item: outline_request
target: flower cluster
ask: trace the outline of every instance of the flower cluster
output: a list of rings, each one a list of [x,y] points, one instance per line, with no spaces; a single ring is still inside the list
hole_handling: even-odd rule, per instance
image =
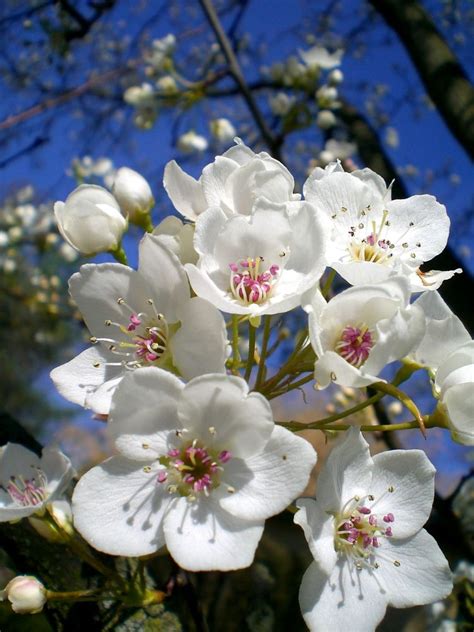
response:
[[[296,502],[295,522],[303,528],[314,560],[304,576],[300,591],[301,610],[310,630],[374,630],[389,604],[399,608],[443,599],[453,588],[448,564],[433,538],[422,528],[430,514],[434,492],[434,468],[421,450],[393,450],[372,456],[359,428],[351,428],[332,450],[318,478],[316,498],[303,498],[317,456],[313,447],[295,432],[305,427],[297,422],[275,422],[269,400],[311,382],[319,390],[336,383],[354,395],[356,413],[372,404],[359,390],[371,385],[379,398],[389,393],[415,417],[403,426],[428,431],[431,426],[448,427],[456,440],[472,444],[473,341],[435,289],[457,271],[422,273],[419,266],[440,252],[448,237],[449,221],[445,208],[429,195],[394,201],[381,177],[367,169],[345,172],[338,161],[312,171],[303,187],[304,199],[294,191],[294,179],[284,165],[264,152],[256,154],[236,138],[236,145],[205,167],[197,180],[184,172],[174,160],[165,167],[164,188],[184,221],[169,216],[154,228],[150,216],[155,197],[144,177],[126,168],[117,170],[111,192],[93,185],[82,185],[55,209],[62,235],[84,255],[109,250],[120,263],[88,263],[69,279],[70,292],[90,332],[91,346],[50,374],[61,395],[90,410],[104,420],[116,454],[88,471],[78,482],[71,497],[74,527],[93,548],[110,555],[143,557],[165,548],[181,568],[193,571],[242,569],[252,563],[266,520]],[[7,520],[51,512],[51,502],[72,477],[68,461],[54,452],[43,455],[44,464],[17,446],[8,446],[1,455],[2,515]],[[275,371],[268,360],[283,338],[272,327],[272,316],[303,308],[309,324],[297,338],[292,352]],[[438,405],[433,415],[422,415],[413,400],[398,387],[416,370],[427,370]],[[140,243],[138,269],[128,267],[120,242],[130,220],[147,231]],[[308,425],[331,435],[348,430],[338,420],[351,414],[350,408]],[[305,53],[305,63],[334,67],[339,56],[313,50]],[[400,362],[397,376],[389,383],[384,368]],[[337,294],[332,282],[337,272],[347,286]],[[373,430],[390,431],[398,426],[374,425]],[[243,329],[248,330],[248,345],[242,343]]]

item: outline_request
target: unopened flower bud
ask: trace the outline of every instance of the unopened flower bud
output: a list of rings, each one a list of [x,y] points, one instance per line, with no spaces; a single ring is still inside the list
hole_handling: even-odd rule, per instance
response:
[[[324,130],[330,129],[332,127],[336,124],[337,120],[333,112],[329,110],[321,110],[317,116],[316,122],[319,127]]]
[[[77,250],[86,255],[93,255],[99,252],[116,250],[119,246],[124,232],[127,228],[127,220],[122,213],[118,203],[112,194],[102,187],[94,185],[80,185],[67,198],[65,202],[55,202],[54,211],[60,233],[67,242]]]
[[[128,215],[130,221],[134,223],[141,223],[142,215],[147,215],[154,204],[154,198],[150,187],[146,179],[137,172],[127,167],[123,167],[117,170],[112,189],[114,196],[120,205],[121,209]]]
[[[335,86],[341,84],[344,78],[344,76],[341,70],[339,69],[334,69],[329,73],[328,80],[329,84]]]
[[[225,142],[232,141],[236,135],[236,131],[234,126],[228,119],[224,118],[220,118],[210,121],[210,130],[215,139],[221,142]]]
[[[23,575],[14,578],[8,583],[2,595],[3,599],[7,598],[10,601],[13,611],[19,614],[34,614],[40,612],[47,600],[45,587],[40,581],[33,576]]]
[[[180,136],[177,143],[179,150],[185,153],[191,153],[205,151],[208,146],[208,142],[206,138],[202,136],[197,134],[193,131],[190,131]]]

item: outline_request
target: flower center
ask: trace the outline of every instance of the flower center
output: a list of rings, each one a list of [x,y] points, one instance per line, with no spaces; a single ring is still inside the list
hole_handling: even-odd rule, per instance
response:
[[[167,454],[159,458],[159,463],[165,467],[158,474],[157,479],[158,483],[168,485],[167,489],[169,493],[187,497],[189,501],[194,501],[201,493],[208,497],[212,490],[219,486],[223,465],[233,457],[228,450],[217,450],[206,446],[197,439],[189,443],[183,443],[182,447],[169,450]]]
[[[354,261],[364,261],[385,264],[392,256],[391,250],[395,247],[389,239],[382,238],[382,234],[387,226],[391,224],[387,221],[388,211],[384,210],[380,223],[378,227],[375,221],[371,221],[372,231],[361,238],[357,236],[357,231],[367,229],[366,225],[362,222],[355,226],[351,226],[349,231],[349,236],[353,238],[350,242],[348,247],[349,253]]]
[[[343,330],[340,339],[335,345],[335,349],[347,362],[356,367],[360,367],[368,358],[375,343],[375,333],[364,324],[356,326],[347,325]]]
[[[264,303],[271,295],[274,286],[277,281],[278,274],[280,269],[279,265],[273,264],[267,269],[262,265],[264,261],[263,257],[257,257],[254,259],[250,258],[234,263],[229,264],[230,270],[230,291],[237,300],[245,305]]]
[[[127,336],[128,340],[119,340],[112,338],[103,338],[91,337],[90,341],[94,344],[100,342],[108,344],[108,350],[123,359],[119,362],[106,364],[116,366],[123,366],[128,369],[133,369],[157,363],[165,355],[168,346],[169,328],[166,320],[162,314],[158,313],[152,299],[146,299],[151,312],[138,312],[126,303],[123,298],[119,298],[116,302],[128,312],[123,323],[106,320],[105,324],[109,327],[117,327],[122,334]]]
[[[357,570],[364,568],[378,569],[380,559],[387,559],[379,549],[383,544],[384,539],[393,537],[392,525],[395,521],[395,515],[390,512],[381,516],[373,511],[375,503],[370,508],[356,495],[346,503],[340,513],[335,516],[335,535],[334,542],[336,551],[340,554],[344,555],[354,563]],[[396,560],[388,560],[396,566],[400,566],[400,562]],[[370,502],[375,500],[374,496],[369,495],[365,498]],[[394,491],[394,487],[389,487],[386,491],[390,493]]]
[[[11,476],[8,485],[5,487],[1,486],[10,496],[14,503],[21,506],[35,506],[40,504],[46,499],[47,495],[46,487],[47,483],[47,479],[42,469],[36,468],[36,476],[26,479],[22,476]]]

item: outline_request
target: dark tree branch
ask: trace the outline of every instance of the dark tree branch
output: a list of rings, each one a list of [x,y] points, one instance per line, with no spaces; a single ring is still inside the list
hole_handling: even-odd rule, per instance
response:
[[[371,4],[395,32],[405,47],[429,95],[451,132],[472,159],[474,159],[474,89],[457,58],[448,46],[425,9],[415,0],[370,0]]]

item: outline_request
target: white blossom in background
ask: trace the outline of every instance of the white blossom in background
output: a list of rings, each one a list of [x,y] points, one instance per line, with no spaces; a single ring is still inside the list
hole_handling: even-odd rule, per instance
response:
[[[75,474],[69,459],[56,448],[44,448],[41,457],[19,444],[9,443],[0,448],[0,522],[11,522],[26,517],[44,513],[46,506],[59,498],[65,490]]]
[[[198,134],[192,130],[183,134],[178,138],[177,145],[178,149],[184,153],[192,153],[201,152],[205,151],[208,147],[208,140],[203,136]]]
[[[474,445],[474,341],[470,340],[450,353],[440,365],[437,370],[435,380],[435,390],[439,396],[442,408],[446,411],[449,425],[453,438],[460,443],[468,445]]]
[[[318,478],[317,499],[305,498],[296,502],[299,509],[294,519],[303,529],[314,559],[303,577],[299,597],[303,617],[310,630],[316,632],[331,632],[335,630],[350,630],[354,632],[371,632],[382,619],[388,606],[399,608],[427,604],[447,596],[452,591],[452,578],[447,561],[433,538],[422,528],[430,514],[434,495],[434,468],[423,452],[418,450],[393,450],[371,457],[368,445],[358,429],[350,429],[342,442],[333,449]]]
[[[93,345],[69,362],[52,370],[51,377],[58,390],[66,399],[104,415],[108,414],[113,393],[121,379],[132,370],[150,366],[159,366],[182,375],[186,379],[209,372],[225,372],[225,361],[227,353],[227,335],[223,317],[209,302],[197,297],[191,298],[186,274],[177,257],[163,245],[157,237],[146,234],[139,245],[139,265],[137,271],[117,263],[85,264],[70,280],[70,292],[92,336]]]
[[[462,270],[421,272],[419,266],[440,253],[446,247],[450,223],[445,207],[430,195],[416,195],[403,200],[391,200],[391,191],[380,176],[368,168],[347,173],[336,165],[322,174],[320,169],[312,172],[304,184],[304,197],[326,218],[331,230],[331,237],[328,248],[329,265],[352,285],[382,281],[395,273],[405,275],[409,278],[412,292],[437,289],[442,282]]]
[[[329,139],[325,144],[324,148],[319,157],[320,161],[327,166],[330,166],[334,161],[337,165],[339,160],[346,160],[355,154],[357,150],[356,144],[345,141],[333,139]],[[343,172],[342,165],[339,169]]]
[[[381,380],[378,375],[386,365],[407,355],[422,339],[425,329],[425,320],[422,308],[415,305],[410,305],[410,290],[408,281],[402,277],[393,277],[382,283],[349,288],[326,302],[319,291],[314,294],[309,305],[304,305],[307,299],[303,296],[303,305],[309,313],[309,326],[310,340],[317,357],[315,364],[315,378],[318,388],[324,388],[333,382],[340,385],[360,388]]]
[[[228,119],[224,118],[218,118],[210,121],[209,125],[210,129],[212,135],[218,142],[225,143],[232,141],[236,135],[236,130],[233,124]]]
[[[330,129],[336,125],[337,121],[336,117],[332,111],[328,110],[320,110],[317,115],[316,122],[317,126],[324,130]]]
[[[258,198],[250,215],[235,215],[228,218],[221,208],[213,207],[199,217],[196,226],[194,245],[200,257],[196,265],[186,265],[190,283],[197,295],[209,301],[224,312],[235,314],[246,314],[255,319],[265,314],[283,313],[299,305],[302,294],[319,281],[326,264],[325,253],[326,233],[312,206],[303,202],[273,203],[264,198]]]
[[[269,98],[269,105],[272,113],[278,116],[285,116],[292,108],[296,101],[296,97],[293,95],[289,95],[284,92],[280,92]]]
[[[271,409],[266,399],[258,393],[249,393],[247,383],[237,376],[207,375],[193,379],[185,385],[173,375],[156,368],[148,368],[127,374],[114,395],[108,429],[120,454],[91,469],[82,477],[74,491],[73,506],[75,526],[87,541],[98,550],[115,555],[140,556],[153,553],[164,545],[182,568],[193,570],[232,570],[250,565],[262,533],[265,519],[283,510],[305,487],[316,458],[314,450],[305,440],[274,424]]]
[[[329,85],[333,85],[335,86],[340,85],[343,81],[344,80],[344,76],[342,72],[339,68],[336,68],[330,72],[328,76],[328,81]]]
[[[171,75],[167,75],[159,78],[156,82],[156,86],[160,93],[168,96],[175,95],[178,91],[178,87],[175,79]]]
[[[146,53],[145,58],[150,67],[154,72],[158,72],[162,71],[168,59],[174,52],[176,45],[176,39],[175,35],[170,33],[162,38],[157,38],[152,41],[151,49]]]
[[[139,223],[144,215],[148,215],[155,202],[150,186],[146,179],[139,173],[127,167],[121,167],[116,172],[112,187],[112,193],[122,209],[127,215],[130,221]]]
[[[459,318],[453,313],[437,291],[423,293],[414,304],[423,309],[426,321],[426,327],[425,334],[420,343],[409,355],[410,359],[417,363],[429,368],[433,373],[452,351],[471,341],[471,337]]]
[[[33,614],[41,612],[47,600],[45,587],[36,577],[27,575],[20,575],[13,578],[7,585],[4,590],[0,591],[0,600],[6,600],[10,601],[12,609],[16,614]]]
[[[85,255],[93,255],[100,252],[116,250],[119,246],[123,235],[127,228],[128,222],[114,196],[102,187],[94,185],[79,185],[67,198],[65,202],[59,201],[54,204],[54,212],[59,230],[64,239],[74,248]]]
[[[154,228],[153,233],[161,243],[175,254],[183,265],[187,263],[196,263],[198,259],[198,255],[194,248],[194,236],[195,228],[194,224],[188,223],[184,223],[178,218],[173,216],[169,216],[164,219]]]
[[[326,70],[334,68],[340,65],[343,57],[344,51],[343,49],[339,49],[332,53],[322,46],[317,45],[305,51],[301,50],[298,51],[305,64],[311,67],[315,66]]]
[[[318,104],[320,108],[333,108],[337,106],[338,91],[336,87],[327,85],[322,85],[316,92],[315,96]]]
[[[143,108],[153,106],[155,105],[155,90],[152,84],[146,82],[138,86],[132,86],[127,88],[123,96],[124,101],[128,104],[137,107],[141,107]]]
[[[273,202],[279,203],[301,199],[299,195],[294,193],[294,179],[284,165],[265,152],[256,154],[239,139],[236,139],[236,144],[204,168],[198,181],[183,171],[175,161],[170,161],[165,168],[163,184],[176,210],[190,220],[195,221],[197,217],[210,207],[220,207],[227,216],[238,215],[249,215],[257,198],[262,196]]]

